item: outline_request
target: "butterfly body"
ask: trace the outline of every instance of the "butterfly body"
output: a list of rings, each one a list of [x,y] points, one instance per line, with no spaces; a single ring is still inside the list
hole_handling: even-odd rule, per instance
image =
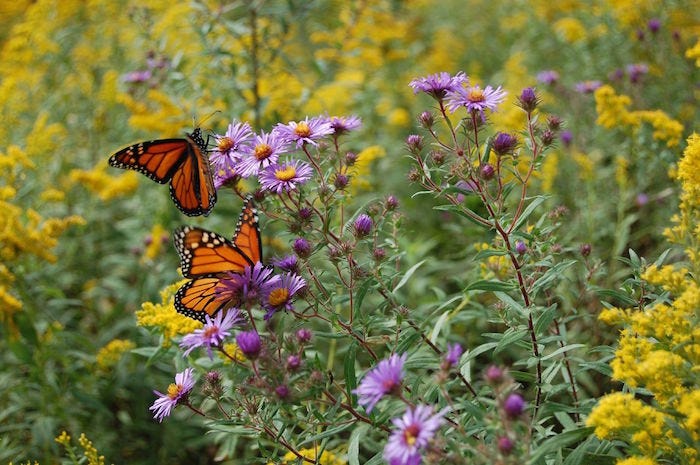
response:
[[[191,279],[178,290],[175,296],[175,307],[178,312],[191,318],[204,322],[206,314],[212,317],[219,311],[235,306],[239,303],[228,294],[220,292],[222,280],[234,274],[243,274],[246,266],[252,267],[261,260],[261,242],[257,214],[249,198],[245,203],[232,241],[218,234],[197,227],[185,226],[176,230],[174,234],[174,243],[181,260],[181,268],[184,276]]]
[[[212,172],[206,152],[206,143],[202,137],[201,130],[197,128],[185,138],[164,139],[141,142],[122,149],[110,157],[109,164],[114,167],[138,171],[154,181],[161,184],[170,183],[170,194],[176,206],[188,216],[208,215],[216,202],[216,192],[213,182]]]

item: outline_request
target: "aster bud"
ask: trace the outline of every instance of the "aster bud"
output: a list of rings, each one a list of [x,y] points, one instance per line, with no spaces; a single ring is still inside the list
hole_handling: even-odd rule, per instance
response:
[[[641,29],[637,29],[636,32],[636,37],[638,41],[644,41],[645,35],[644,31]]]
[[[262,346],[261,340],[258,333],[254,330],[251,331],[241,332],[236,336],[236,342],[241,351],[249,359],[256,359],[260,353]]]
[[[368,236],[372,230],[373,224],[372,218],[365,214],[360,214],[355,220],[353,224],[354,234],[357,238]]]
[[[434,123],[434,117],[432,113],[428,111],[423,111],[419,116],[418,118],[419,122],[424,128],[428,129],[432,127]]]
[[[313,213],[312,209],[308,207],[304,207],[300,208],[297,214],[299,219],[303,221],[306,221],[310,219]]]
[[[519,240],[517,240],[515,246],[515,251],[520,255],[524,255],[527,251],[527,246],[523,241]]]
[[[259,189],[258,189],[254,191],[252,196],[253,196],[254,201],[259,203],[263,201],[265,197],[265,192]]]
[[[295,239],[292,247],[295,253],[301,258],[306,258],[310,256],[312,250],[311,245],[305,238],[300,238]]]
[[[301,363],[301,358],[297,355],[290,355],[287,357],[287,361],[286,365],[288,370],[291,371],[295,371],[300,367]]]
[[[329,259],[333,260],[334,261],[339,260],[343,255],[343,254],[342,250],[338,247],[333,245],[329,245],[327,254],[328,252]]]
[[[506,133],[499,132],[494,138],[492,142],[492,149],[497,155],[502,156],[513,152],[517,144],[517,140],[516,136]]]
[[[520,395],[516,393],[511,393],[506,399],[503,405],[504,411],[508,417],[512,418],[516,418],[520,416],[524,411],[525,407],[525,403],[524,399]]]
[[[509,455],[514,448],[514,444],[512,440],[506,436],[504,436],[497,439],[497,446],[500,452],[504,455]]]
[[[549,128],[553,131],[559,131],[563,122],[563,120],[559,117],[555,115],[550,115],[547,119],[547,123]]]
[[[352,166],[356,163],[357,159],[357,154],[353,152],[347,152],[345,156],[345,161],[348,166]]]
[[[205,376],[205,383],[203,389],[206,394],[210,396],[215,398],[220,397],[223,393],[223,389],[221,377],[219,371],[209,371]]]
[[[435,165],[440,166],[444,164],[446,155],[443,151],[439,150],[434,150],[430,152],[430,156],[433,161]]]
[[[504,379],[504,371],[499,367],[495,365],[490,365],[487,369],[484,376],[487,382],[492,385],[496,385],[501,383]]]
[[[523,89],[518,99],[520,107],[528,113],[534,111],[539,103],[539,100],[533,88],[529,87]]]
[[[302,328],[296,331],[296,337],[298,342],[302,344],[308,343],[311,339],[312,337],[312,333],[309,329],[303,328]]]
[[[592,247],[589,243],[585,243],[580,246],[580,252],[582,256],[586,257],[591,254]]]
[[[285,385],[280,385],[274,389],[277,396],[281,399],[285,399],[289,396],[290,392],[288,387]]]
[[[386,209],[390,211],[394,210],[398,207],[399,203],[397,198],[393,195],[389,195],[386,199],[385,204]]]
[[[412,134],[407,137],[406,142],[408,148],[410,152],[415,153],[419,152],[423,147],[423,136]]]
[[[373,257],[375,261],[379,262],[383,261],[386,257],[386,253],[385,249],[381,248],[375,248],[373,251]]]
[[[495,174],[495,169],[492,164],[486,163],[481,166],[480,171],[480,175],[482,179],[489,180],[493,178]]]
[[[553,131],[549,129],[545,129],[542,133],[541,137],[541,141],[542,143],[545,147],[549,146],[553,143],[555,135]]]
[[[568,130],[563,130],[560,135],[560,139],[564,145],[564,146],[569,147],[571,144],[573,140],[573,136],[572,132]]]
[[[334,180],[334,185],[337,189],[341,190],[345,188],[348,184],[349,180],[348,176],[342,173],[337,173]]]
[[[418,181],[420,178],[420,176],[418,171],[416,168],[412,168],[409,172],[407,176],[409,181],[414,182]]]
[[[657,18],[653,18],[648,21],[647,26],[650,32],[654,34],[656,34],[660,29],[661,25],[661,21]]]

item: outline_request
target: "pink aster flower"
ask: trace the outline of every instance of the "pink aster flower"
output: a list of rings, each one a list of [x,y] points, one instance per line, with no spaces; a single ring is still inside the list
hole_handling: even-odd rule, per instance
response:
[[[287,153],[289,149],[287,141],[281,137],[276,131],[269,133],[262,132],[256,136],[251,150],[241,154],[240,162],[235,164],[235,171],[242,177],[246,178],[258,175],[259,171],[276,162],[281,154]]]
[[[320,139],[327,135],[333,134],[334,130],[328,118],[324,117],[317,117],[310,119],[307,116],[303,121],[295,122],[290,122],[287,124],[278,124],[274,130],[281,138],[290,143],[294,143],[298,147],[308,144],[317,145],[316,140]]]
[[[403,366],[407,358],[407,353],[401,355],[393,354],[387,359],[381,361],[371,370],[365,375],[357,388],[353,391],[358,397],[358,404],[363,405],[369,414],[376,404],[384,395],[396,392],[399,388],[404,377]]]
[[[391,420],[395,427],[384,449],[383,458],[391,465],[406,465],[421,464],[420,452],[427,447],[439,428],[445,421],[443,417],[447,410],[445,409],[435,415],[433,407],[426,405],[418,405],[414,408],[407,410],[403,417]]]
[[[184,371],[176,374],[175,379],[175,383],[170,384],[166,394],[153,390],[158,397],[149,410],[154,411],[154,418],[161,422],[165,417],[169,416],[175,406],[186,401],[189,394],[195,384],[192,373],[193,373],[193,368],[188,368]]]
[[[461,87],[447,93],[447,106],[450,111],[454,112],[461,107],[465,107],[469,113],[480,113],[483,119],[485,109],[494,111],[501,102],[505,99],[506,93],[500,86],[494,90],[490,85],[482,89],[477,85],[465,88]]]
[[[186,358],[192,350],[198,347],[206,347],[209,358],[213,360],[212,347],[220,347],[224,339],[231,335],[230,330],[236,325],[241,324],[244,320],[239,309],[235,308],[219,311],[213,320],[209,315],[205,316],[206,322],[204,327],[195,330],[191,333],[184,336],[180,343],[180,347],[187,350],[183,354]]]
[[[272,191],[278,194],[295,190],[298,184],[302,184],[306,182],[312,177],[313,171],[310,165],[302,161],[295,159],[284,163],[270,165],[259,173],[259,178],[262,190]]]
[[[446,72],[442,72],[423,77],[417,78],[412,80],[409,85],[413,90],[415,95],[421,91],[426,93],[437,100],[441,100],[451,92],[455,92],[462,88],[463,84],[468,83],[468,78],[462,71],[453,76]]]

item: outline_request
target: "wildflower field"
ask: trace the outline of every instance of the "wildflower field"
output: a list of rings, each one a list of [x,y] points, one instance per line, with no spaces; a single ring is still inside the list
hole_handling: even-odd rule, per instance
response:
[[[496,1],[492,0],[230,0],[19,0],[0,4],[0,464],[119,464],[406,465],[429,464],[627,465],[700,464],[700,56],[700,4],[695,0]]]

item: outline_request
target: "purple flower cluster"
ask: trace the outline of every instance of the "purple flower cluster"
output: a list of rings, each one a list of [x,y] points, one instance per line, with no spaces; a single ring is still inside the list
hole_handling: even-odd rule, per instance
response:
[[[243,273],[228,273],[226,277],[222,278],[216,289],[217,295],[239,305],[259,305],[267,311],[264,319],[268,319],[276,312],[282,310],[293,310],[292,299],[306,287],[306,281],[292,271],[280,275],[274,274],[273,268],[264,266],[259,262],[252,266],[245,266]]]
[[[335,136],[355,130],[361,126],[361,121],[357,116],[341,117],[319,116],[277,125],[269,132],[262,131],[256,134],[248,123],[234,121],[229,125],[226,133],[222,135],[215,135],[216,147],[210,156],[210,161],[213,169],[214,183],[217,189],[238,177],[245,178],[258,177],[262,190],[278,194],[291,191],[308,181],[314,172],[309,163],[290,157],[295,150],[304,149],[308,145],[317,146],[321,140],[329,136]]]
[[[423,92],[441,102],[446,98],[447,108],[452,112],[464,107],[469,113],[481,115],[481,119],[485,118],[485,110],[495,111],[498,105],[504,100],[506,93],[500,86],[495,89],[489,85],[482,89],[479,85],[470,85],[469,79],[462,71],[453,76],[446,72],[442,72],[424,77],[417,78],[408,83],[415,93]]]

